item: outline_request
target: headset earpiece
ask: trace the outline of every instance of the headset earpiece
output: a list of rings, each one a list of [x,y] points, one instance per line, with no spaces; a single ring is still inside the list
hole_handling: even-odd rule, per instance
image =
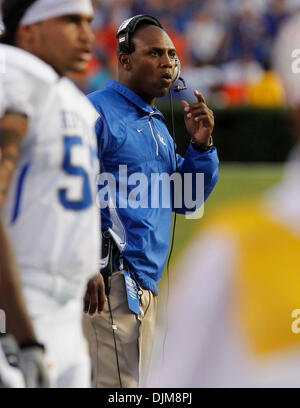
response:
[[[182,82],[183,86],[178,86],[180,85],[175,86],[174,89],[175,92],[179,92],[183,90],[186,90],[187,88],[186,84],[184,80],[180,75],[181,75],[181,64],[179,59],[176,55],[175,63],[175,67],[172,79],[172,83],[174,84],[175,82],[180,81]]]
[[[124,21],[120,26],[117,32],[116,36],[118,40],[119,51],[128,54],[134,52],[134,45],[131,40],[131,38],[138,24],[142,24],[143,23],[153,25],[163,29],[163,28],[159,21],[154,17],[147,15],[138,15]]]
[[[134,45],[129,39],[129,34],[130,33],[126,32],[119,37],[119,48],[120,52],[122,52],[126,54],[130,54],[130,53],[134,52]]]
[[[179,58],[176,55],[175,62],[175,66],[173,75],[172,79],[172,83],[174,83],[180,78],[181,70],[181,66]]]

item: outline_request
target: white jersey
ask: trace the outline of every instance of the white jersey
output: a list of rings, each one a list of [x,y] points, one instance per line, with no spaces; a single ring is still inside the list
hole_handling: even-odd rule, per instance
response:
[[[1,76],[1,72],[0,75],[0,117],[4,116],[3,115],[4,107],[4,94],[2,81]]]
[[[97,273],[100,242],[100,216],[96,204],[96,178],[98,170],[96,150],[97,146],[94,125],[97,114],[88,100],[69,79],[60,76],[47,64],[33,55],[15,47],[0,45],[0,54],[4,53],[6,73],[0,76],[4,93],[5,109],[26,114],[29,120],[28,130],[22,140],[19,158],[4,207],[4,217],[12,238],[21,272],[21,277],[23,284],[53,293],[64,300],[76,296],[81,296],[89,277]]]
[[[23,376],[20,370],[9,365],[9,364],[0,345],[0,389],[3,388],[25,388],[25,384]]]

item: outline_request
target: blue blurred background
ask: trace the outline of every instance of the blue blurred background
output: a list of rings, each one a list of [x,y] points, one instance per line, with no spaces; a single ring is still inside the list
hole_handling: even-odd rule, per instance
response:
[[[281,26],[300,6],[300,0],[94,0],[96,13],[94,23],[96,38],[94,50],[94,57],[90,64],[88,72],[84,76],[75,78],[84,92],[91,92],[104,86],[107,78],[115,78],[117,65],[115,32],[123,20],[137,14],[148,13],[158,18],[174,42],[182,65],[183,74],[189,86],[188,97],[192,95],[192,90],[199,86],[209,102],[216,106],[224,107],[245,104],[259,106],[276,106],[284,104],[284,95],[278,79],[272,70],[271,54],[273,45]]]

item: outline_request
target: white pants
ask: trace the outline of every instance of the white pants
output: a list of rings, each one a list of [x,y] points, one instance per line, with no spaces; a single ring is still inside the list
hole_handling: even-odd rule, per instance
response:
[[[52,387],[59,388],[85,388],[90,387],[91,370],[90,365],[90,360],[86,342],[82,332],[82,312],[83,302],[81,298],[72,299],[63,304],[59,302],[52,297],[36,289],[25,287],[23,289],[28,309],[39,341],[45,345],[46,349],[46,360],[49,367],[51,383]]]

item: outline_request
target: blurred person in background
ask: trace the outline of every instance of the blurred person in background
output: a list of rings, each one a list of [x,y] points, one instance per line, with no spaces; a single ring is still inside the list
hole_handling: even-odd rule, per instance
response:
[[[212,214],[211,219],[206,219],[200,234],[194,238],[194,242],[183,255],[176,267],[178,278],[169,310],[172,314],[165,350],[163,365],[158,363],[147,385],[154,387],[299,387],[300,369],[300,276],[299,272],[300,256],[300,75],[292,72],[292,51],[298,47],[300,35],[300,13],[283,26],[283,28],[275,48],[275,66],[283,81],[289,102],[293,112],[298,143],[286,164],[284,177],[281,182],[258,198],[229,204]]]
[[[245,105],[246,101],[246,88],[248,84],[251,84],[260,80],[263,72],[260,64],[250,54],[245,54],[239,58],[222,64],[219,68],[223,75],[223,80],[220,91],[220,102],[223,106],[228,107]]]
[[[288,9],[288,5],[286,0],[271,0],[269,3],[267,8],[263,14],[262,17],[266,29],[266,33],[270,38],[272,42],[273,42],[277,36],[281,25],[287,18],[289,15]]]
[[[251,106],[262,107],[274,107],[283,106],[285,102],[284,90],[281,82],[279,77],[276,72],[272,70],[270,63],[267,58],[263,65],[263,72],[260,78],[253,82],[246,84],[245,93],[245,103]]]
[[[246,55],[250,55],[257,60],[261,57],[264,41],[265,29],[261,19],[261,15],[254,10],[251,6],[244,6],[234,17],[230,25],[230,40],[228,46],[228,59],[238,59]]]
[[[186,33],[189,50],[191,58],[197,66],[201,66],[205,64],[210,64],[216,61],[219,51],[224,43],[225,35],[225,31],[222,24],[214,19],[208,8],[198,9],[187,26]]]

